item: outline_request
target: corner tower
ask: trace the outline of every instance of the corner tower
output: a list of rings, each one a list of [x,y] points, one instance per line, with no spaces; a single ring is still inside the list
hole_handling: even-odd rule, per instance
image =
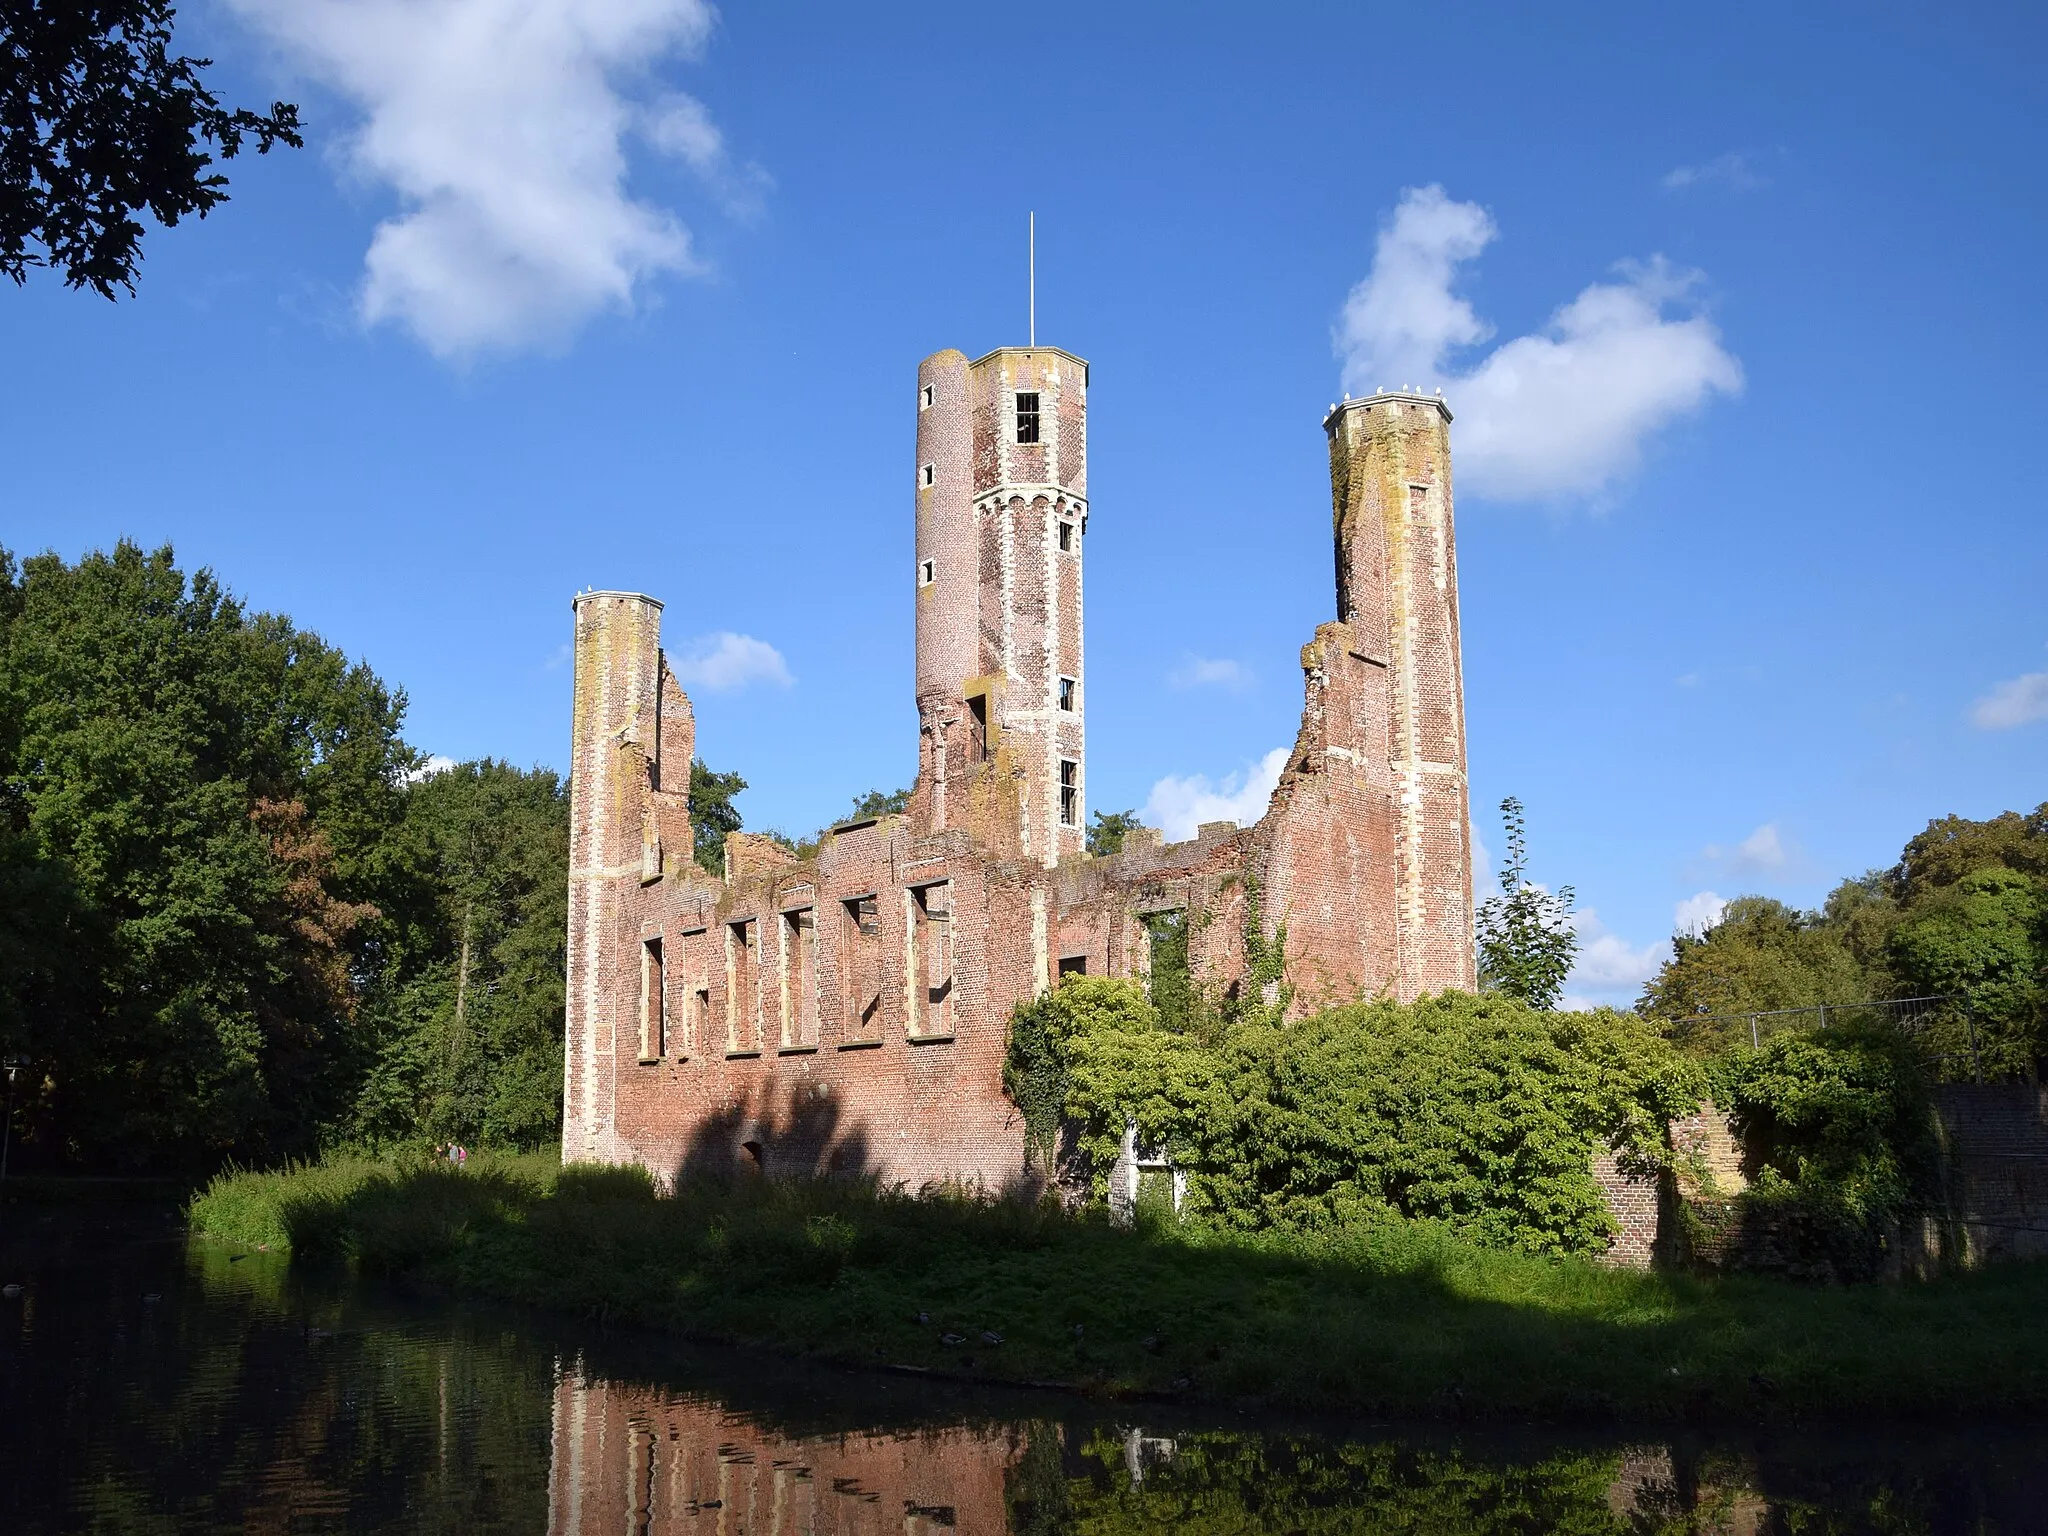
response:
[[[1404,392],[1385,392],[1336,406],[1325,421],[1330,453],[1339,620],[1359,634],[1387,674],[1387,750],[1393,800],[1396,877],[1395,928],[1401,995],[1476,987],[1468,786],[1449,439],[1450,411],[1440,397]]]
[[[968,828],[994,846],[1049,867],[1085,847],[1086,783],[1082,563],[1088,516],[1086,461],[1087,362],[1055,347],[1002,348],[970,363],[954,350],[933,355],[919,367],[915,559],[921,811],[930,829]]]

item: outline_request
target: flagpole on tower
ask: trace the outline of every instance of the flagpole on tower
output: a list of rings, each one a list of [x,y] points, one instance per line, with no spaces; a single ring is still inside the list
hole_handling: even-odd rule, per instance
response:
[[[1035,348],[1035,210],[1029,213],[1028,238],[1029,288],[1029,344]]]

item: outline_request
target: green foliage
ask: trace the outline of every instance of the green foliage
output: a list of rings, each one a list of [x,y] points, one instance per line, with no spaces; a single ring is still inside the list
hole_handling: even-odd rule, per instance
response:
[[[1086,832],[1086,851],[1092,857],[1106,857],[1121,851],[1127,834],[1144,827],[1139,815],[1135,810],[1108,812],[1098,811],[1093,812],[1091,823]]]
[[[1769,898],[1750,896],[1731,900],[1721,920],[1700,936],[1680,935],[1673,939],[1674,955],[1648,985],[1638,1010],[1668,1023],[1674,1038],[1689,1049],[1705,1052],[1748,1040],[1747,1030],[1737,1022],[1707,1016],[1860,1001],[1867,997],[1865,978],[1835,928],[1818,914],[1803,913]]]
[[[0,887],[0,942],[26,960],[0,980],[0,1045],[32,1058],[34,1085],[23,1118],[35,1156],[110,1164],[179,1163],[304,1151],[346,1103],[345,1047],[356,1002],[350,978],[373,952],[381,841],[401,817],[400,774],[414,759],[397,735],[404,702],[367,670],[280,617],[248,613],[204,571],[187,580],[167,548],[150,555],[126,543],[69,565],[53,555],[0,563]]]
[[[1011,1020],[1003,1070],[1004,1089],[1024,1119],[1027,1147],[1042,1174],[1051,1179],[1057,1169],[1058,1141],[1071,1081],[1061,1043],[1068,1014],[1048,996],[1019,1004]]]
[[[908,808],[912,792],[909,786],[890,792],[871,789],[856,797],[845,821],[859,821],[903,814]]]
[[[1395,1217],[1436,1219],[1483,1245],[1550,1253],[1599,1251],[1613,1227],[1589,1169],[1594,1151],[1617,1143],[1645,1162],[1661,1158],[1666,1119],[1696,1106],[1703,1080],[1644,1021],[1618,1013],[1549,1015],[1510,997],[1448,993],[1407,1007],[1385,1002],[1340,1008],[1291,1024],[1239,1023],[1213,1044],[1167,1025],[1134,982],[1077,976],[1029,1009],[1028,1032],[1013,1027],[1013,1060],[1021,1061],[1018,1039],[1030,1040],[1036,1137],[1048,1137],[1045,1099],[1064,1081],[1064,1110],[1101,1193],[1128,1120],[1136,1121],[1142,1143],[1164,1149],[1190,1176],[1189,1210],[1196,1219],[1238,1229],[1336,1230]]]
[[[1730,902],[1721,920],[1703,934],[1677,936],[1672,957],[1646,988],[1638,1009],[1663,1021],[1687,1048],[1706,1053],[1735,1043],[1741,1024],[1705,1016],[1841,1005],[1890,998],[1945,996],[1964,1000],[1929,1024],[1929,1042],[1953,1072],[1971,1070],[1969,1018],[1974,1020],[1983,1069],[2000,1075],[2024,1074],[2048,1047],[2048,805],[2026,815],[2011,812],[1983,821],[1944,817],[1908,842],[1896,867],[1841,882],[1819,912],[1800,912],[1768,898],[1748,895]]]
[[[165,227],[191,213],[203,217],[227,199],[225,175],[206,173],[214,158],[233,159],[247,137],[265,154],[277,143],[302,147],[297,107],[277,101],[267,114],[222,108],[200,74],[212,61],[171,54],[173,9],[167,0],[77,0],[59,4],[13,3],[0,11],[0,272],[22,284],[29,266],[62,269],[69,287],[89,287],[111,300],[117,286],[132,289],[143,228],[134,215],[146,209]]]
[[[1754,1207],[1791,1212],[1813,1252],[1793,1256],[1810,1267],[1852,1279],[1876,1273],[1886,1226],[1929,1203],[1935,1193],[1936,1147],[1924,1073],[1911,1042],[1894,1029],[1853,1025],[1774,1038],[1757,1051],[1738,1050],[1722,1056],[1712,1068],[1712,1096],[1743,1132],[1746,1149],[1760,1170],[1745,1198]]]
[[[688,810],[693,829],[694,855],[697,864],[714,875],[723,876],[723,853],[726,834],[742,829],[741,813],[730,802],[747,787],[747,782],[736,772],[713,772],[699,759],[693,760],[688,795]]]
[[[2048,1005],[2048,881],[2011,868],[1993,867],[1976,870],[1930,892],[1891,934],[1891,956],[1898,974],[1922,995],[1947,995],[1965,998],[1974,1018],[1983,1068],[1999,1074],[2026,1073],[2044,1050],[2044,1005]]]
[[[1796,1287],[1765,1280],[1658,1276],[1475,1246],[1439,1222],[1388,1222],[1329,1230],[1232,1231],[1208,1222],[1120,1233],[1098,1213],[944,1192],[921,1198],[851,1180],[690,1183],[659,1199],[636,1169],[554,1168],[541,1157],[475,1160],[466,1171],[403,1159],[351,1173],[317,1197],[318,1169],[218,1180],[192,1214],[196,1231],[301,1241],[423,1286],[560,1309],[593,1324],[658,1328],[848,1365],[896,1364],[986,1380],[1066,1383],[1099,1398],[1168,1397],[1309,1412],[1531,1419],[1794,1421],[1844,1414],[2035,1414],[2048,1405],[2048,1267],[2017,1265],[1931,1283],[1876,1287]],[[1064,1524],[1051,1445],[1008,1487],[1013,1507],[1035,1505],[1038,1530],[1121,1528]],[[1536,1512],[1510,1501],[1516,1530],[1547,1528]],[[1279,1529],[1315,1529],[1305,1508],[1289,1509]],[[1157,1527],[1201,1518],[1198,1479],[1185,1512]],[[1076,1512],[1114,1513],[1089,1497],[1074,1497]]]
[[[1499,876],[1503,894],[1480,902],[1476,915],[1481,985],[1547,1010],[1556,1006],[1578,950],[1572,914],[1574,890],[1567,884],[1553,894],[1528,881],[1523,806],[1511,796],[1501,802],[1509,854]]]
[[[552,772],[486,761],[457,765],[408,786],[403,820],[383,849],[388,908],[377,972],[367,981],[357,1042],[360,1087],[343,1131],[352,1139],[375,1147],[425,1138],[469,1144],[535,1145],[558,1135],[564,996],[568,830],[567,789]]]

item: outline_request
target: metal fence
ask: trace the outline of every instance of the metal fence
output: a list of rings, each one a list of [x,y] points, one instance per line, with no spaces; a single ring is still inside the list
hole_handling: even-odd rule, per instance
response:
[[[1983,1066],[1975,1017],[1966,997],[1947,995],[1718,1014],[1697,1014],[1685,1020],[1688,1030],[1711,1029],[1747,1039],[1754,1050],[1781,1034],[1810,1032],[1830,1025],[1843,1026],[1855,1023],[1894,1028],[1914,1041],[1939,1078],[1965,1073],[1974,1081],[1983,1081]]]

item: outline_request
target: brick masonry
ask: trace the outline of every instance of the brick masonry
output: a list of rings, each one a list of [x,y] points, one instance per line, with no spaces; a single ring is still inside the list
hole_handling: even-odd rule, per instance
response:
[[[2048,1083],[1938,1084],[1933,1093],[1934,1128],[1939,1146],[1939,1189],[1935,1207],[1886,1237],[1886,1269],[1892,1273],[1921,1273],[1949,1265],[1975,1267],[1989,1261],[2048,1255]],[[1753,1170],[1737,1127],[1710,1102],[1669,1127],[1675,1171],[1662,1179],[1625,1171],[1611,1152],[1596,1155],[1592,1172],[1620,1226],[1605,1258],[1614,1265],[1636,1268],[1681,1261],[1712,1268],[1781,1269],[1797,1246],[1797,1233],[1747,1212],[1741,1203]],[[1694,1232],[1681,1235],[1677,1220],[1680,1203],[1692,1208]]]
[[[1217,825],[1178,845],[1140,837],[1107,859],[1085,854],[1087,689],[1082,619],[1087,528],[1087,362],[1056,348],[1004,348],[973,361],[952,350],[927,358],[918,370],[911,557],[920,766],[907,813],[832,830],[803,862],[766,838],[733,835],[721,879],[694,865],[686,795],[695,721],[658,644],[662,604],[642,594],[591,591],[576,597],[571,874],[563,1151],[566,1159],[640,1163],[666,1183],[685,1170],[868,1174],[914,1187],[953,1181],[993,1191],[1029,1184],[1021,1121],[1000,1087],[1008,1015],[1068,971],[1140,977],[1149,969],[1148,914],[1198,912],[1189,963],[1206,984],[1227,990],[1243,975],[1247,888],[1256,882],[1267,936],[1283,923],[1296,1013],[1358,997],[1417,995],[1476,983],[1447,409],[1439,398],[1401,393],[1348,402],[1328,415],[1338,615],[1303,648],[1304,706],[1299,735],[1266,815],[1251,828]]]

